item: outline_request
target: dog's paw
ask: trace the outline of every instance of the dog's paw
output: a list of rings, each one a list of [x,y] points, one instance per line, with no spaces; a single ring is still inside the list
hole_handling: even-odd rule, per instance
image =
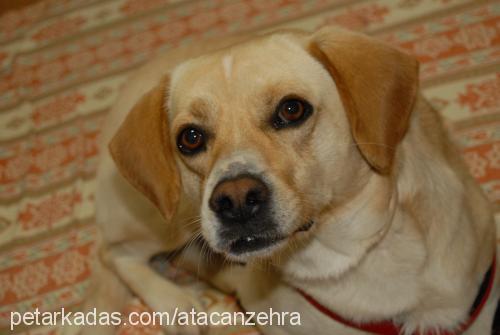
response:
[[[402,329],[402,335],[410,335],[418,332],[423,333],[434,333],[438,334],[445,331],[450,332],[454,332],[458,330],[462,320],[466,318],[466,317],[460,309],[456,308],[451,309],[443,309],[428,311],[415,311],[410,315],[405,318]]]
[[[203,327],[202,327],[195,325],[186,325],[184,326],[173,326],[163,327],[163,333],[166,335],[202,335],[206,334],[206,332]]]
[[[198,300],[186,293],[182,297],[178,295],[175,298],[166,296],[165,301],[156,301],[154,305],[150,306],[156,312],[157,317],[161,317],[160,324],[165,333],[165,334],[194,335],[201,335],[205,333],[206,325],[197,325],[197,314],[204,311],[202,304]]]

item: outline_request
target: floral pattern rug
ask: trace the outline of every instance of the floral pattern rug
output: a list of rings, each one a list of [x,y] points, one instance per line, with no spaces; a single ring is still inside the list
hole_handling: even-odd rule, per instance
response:
[[[285,27],[312,29],[331,24],[365,32],[417,56],[421,63],[422,88],[425,95],[440,112],[454,140],[458,144],[470,170],[490,199],[496,211],[500,214],[500,1],[473,0],[219,0],[207,1],[183,0],[44,0],[0,16],[0,334],[9,333],[10,311],[79,309],[88,290],[97,233],[94,221],[94,191],[100,129],[103,120],[129,73],[155,55],[204,38],[221,36],[242,31],[264,31]],[[196,289],[201,299],[214,308],[237,308],[234,299],[223,295],[194,280],[186,284],[186,289]],[[17,329],[16,334],[61,335],[58,327],[26,328]],[[121,327],[120,334],[159,334],[159,329]],[[255,334],[253,329],[227,329],[228,334]],[[137,300],[130,303],[129,309],[148,309]]]

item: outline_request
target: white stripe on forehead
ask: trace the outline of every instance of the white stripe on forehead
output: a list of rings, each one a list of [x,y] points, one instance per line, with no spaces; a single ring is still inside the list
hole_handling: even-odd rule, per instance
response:
[[[229,80],[231,76],[232,67],[233,61],[233,56],[231,55],[227,55],[223,57],[222,62],[224,73],[226,80]]]

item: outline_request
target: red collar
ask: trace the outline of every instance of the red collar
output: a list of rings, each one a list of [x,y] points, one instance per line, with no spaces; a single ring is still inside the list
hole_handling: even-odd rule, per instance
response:
[[[312,305],[321,312],[332,319],[348,327],[357,329],[366,332],[379,335],[397,335],[402,334],[402,328],[389,320],[380,322],[359,324],[352,321],[348,320],[337,314],[323,305],[303,291],[297,288],[296,290]],[[485,275],[473,305],[469,313],[469,317],[457,331],[450,331],[440,332],[440,335],[459,335],[468,329],[478,317],[487,301],[491,292],[493,287],[496,268],[496,255],[494,255],[493,261],[491,266]],[[415,333],[415,335],[434,335],[437,333],[430,331],[423,334],[421,333]]]

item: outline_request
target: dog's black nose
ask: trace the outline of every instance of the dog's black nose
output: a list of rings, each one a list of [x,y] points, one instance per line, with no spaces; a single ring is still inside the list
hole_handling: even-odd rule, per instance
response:
[[[259,179],[252,176],[245,175],[221,181],[214,189],[209,201],[210,208],[221,218],[223,222],[236,223],[245,223],[262,213],[269,200],[269,188]]]

